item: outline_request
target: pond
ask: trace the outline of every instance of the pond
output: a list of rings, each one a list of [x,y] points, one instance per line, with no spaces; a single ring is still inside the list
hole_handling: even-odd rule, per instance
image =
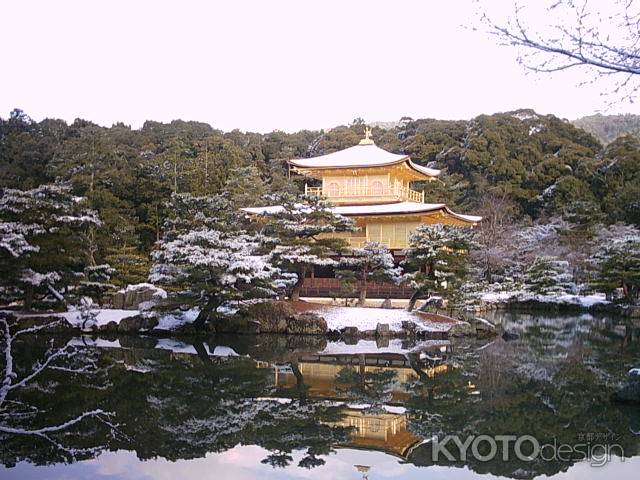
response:
[[[0,424],[16,430],[0,434],[0,479],[56,479],[319,478],[383,479],[392,478],[469,478],[485,475],[528,479],[543,475],[559,478],[601,478],[636,479],[640,468],[640,407],[613,404],[609,397],[626,379],[628,370],[640,364],[639,334],[608,319],[586,315],[556,316],[502,312],[493,319],[519,335],[513,341],[466,339],[415,341],[392,340],[360,341],[353,344],[313,337],[235,336],[192,340],[181,338],[21,335],[15,339],[12,351],[13,368],[19,380],[42,366],[41,373],[8,394],[0,411]],[[65,352],[46,365],[36,363],[62,347]]]

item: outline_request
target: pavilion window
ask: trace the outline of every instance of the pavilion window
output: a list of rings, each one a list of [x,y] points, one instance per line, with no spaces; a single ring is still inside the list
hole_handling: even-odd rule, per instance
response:
[[[372,182],[371,189],[371,194],[374,195],[383,195],[384,191],[384,186],[382,182],[378,180]]]

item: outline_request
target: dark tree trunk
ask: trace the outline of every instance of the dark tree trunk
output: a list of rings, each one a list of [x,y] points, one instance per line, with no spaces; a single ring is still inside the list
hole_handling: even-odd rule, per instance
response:
[[[362,274],[361,286],[359,294],[358,306],[362,307],[366,306],[365,305],[367,294],[367,281],[368,269],[366,265],[363,269]]]
[[[300,370],[297,356],[293,356],[293,357],[290,363],[293,373],[296,379],[296,385],[298,392],[298,396],[301,401],[305,401],[307,398],[307,388],[304,382],[304,378]]]
[[[406,309],[409,312],[413,310],[417,301],[423,294],[423,293],[421,289],[417,289],[412,295],[409,301],[409,303]]]
[[[205,304],[201,310],[193,323],[194,328],[199,330],[203,329],[211,313],[215,311],[221,302],[216,299],[211,299]]]
[[[193,342],[194,349],[195,349],[198,356],[201,361],[206,364],[211,363],[211,359],[208,354],[205,344],[202,342],[194,341],[196,342]]]
[[[307,270],[305,267],[301,272],[297,272],[298,278],[292,289],[290,299],[293,301],[297,301],[300,297],[300,293],[303,286]]]
[[[32,285],[28,284],[27,284],[25,288],[24,301],[24,308],[26,311],[30,311],[32,307],[34,296],[34,289]]]
[[[365,304],[367,296],[367,289],[366,284],[361,288],[359,296],[358,305],[359,306],[364,308]]]

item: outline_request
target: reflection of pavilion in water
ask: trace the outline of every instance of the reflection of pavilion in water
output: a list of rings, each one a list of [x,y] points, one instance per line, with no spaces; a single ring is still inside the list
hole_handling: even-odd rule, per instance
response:
[[[342,427],[353,427],[353,431],[348,446],[352,448],[383,451],[407,460],[414,448],[422,443],[422,439],[407,429],[407,416],[402,405],[411,395],[403,386],[421,378],[432,378],[448,371],[447,359],[450,352],[450,344],[446,341],[434,343],[418,352],[409,354],[393,353],[372,353],[325,355],[316,354],[299,356],[293,364],[293,368],[275,368],[275,383],[277,388],[294,388],[302,381],[307,389],[308,396],[315,399],[346,401],[350,400],[338,383],[337,376],[346,368],[351,368],[362,374],[369,373],[392,372],[395,377],[391,389],[391,401],[379,408],[369,410],[366,405],[348,404],[342,410],[343,418],[331,424]]]

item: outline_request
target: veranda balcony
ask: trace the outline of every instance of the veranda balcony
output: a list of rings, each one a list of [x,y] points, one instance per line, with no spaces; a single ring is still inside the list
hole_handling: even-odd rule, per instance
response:
[[[368,186],[347,187],[347,188],[334,186],[329,188],[305,186],[305,193],[308,194],[324,197],[336,204],[348,204],[389,203],[399,201],[408,201],[424,203],[424,192],[415,191],[399,183],[383,185],[379,181],[378,185]]]

